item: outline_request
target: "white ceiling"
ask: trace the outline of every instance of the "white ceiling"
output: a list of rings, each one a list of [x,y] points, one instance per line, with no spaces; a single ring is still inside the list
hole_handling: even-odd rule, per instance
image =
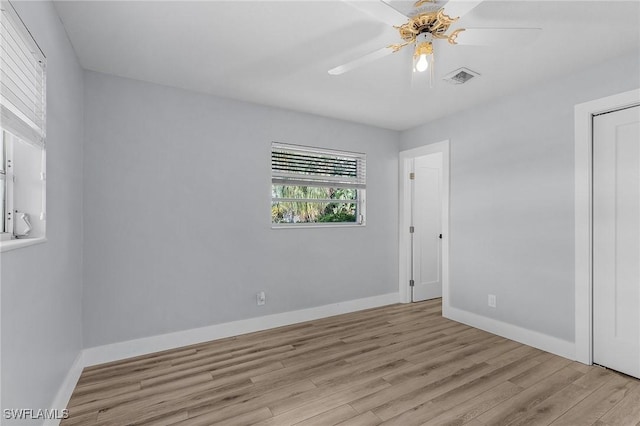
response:
[[[640,1],[553,1],[486,0],[451,27],[542,27],[541,35],[532,43],[516,48],[452,46],[444,42],[435,45],[436,77],[464,66],[480,73],[480,77],[458,87],[437,79],[434,89],[411,90],[411,52],[407,49],[340,76],[330,76],[327,70],[376,49],[400,41],[396,30],[342,1],[237,1],[57,1],[56,6],[83,67],[87,69],[215,95],[322,115],[398,130],[403,130],[509,93],[529,84],[558,77],[623,54],[640,51]],[[410,10],[410,2],[389,1],[399,10]]]

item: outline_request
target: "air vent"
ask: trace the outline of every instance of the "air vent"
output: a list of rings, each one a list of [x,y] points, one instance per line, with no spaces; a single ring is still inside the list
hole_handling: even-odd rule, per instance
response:
[[[454,84],[461,84],[465,83],[471,79],[480,75],[480,74],[476,72],[466,68],[460,68],[450,73],[442,78],[449,83]]]

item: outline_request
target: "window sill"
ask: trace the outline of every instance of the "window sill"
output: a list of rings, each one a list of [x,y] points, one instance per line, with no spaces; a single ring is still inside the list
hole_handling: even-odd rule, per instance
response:
[[[326,228],[352,228],[365,227],[367,224],[347,223],[342,224],[336,223],[327,223],[325,224],[272,224],[271,229],[291,229]]]
[[[38,244],[44,243],[47,241],[46,237],[33,237],[35,238],[17,239],[2,241],[0,241],[0,252],[5,252],[25,247]]]

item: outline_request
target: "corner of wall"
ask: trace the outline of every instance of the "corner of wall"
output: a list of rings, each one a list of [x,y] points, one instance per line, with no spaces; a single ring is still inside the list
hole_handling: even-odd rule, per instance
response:
[[[449,319],[513,340],[572,360],[576,359],[575,343],[524,328],[453,307],[452,306],[443,307],[443,316]]]

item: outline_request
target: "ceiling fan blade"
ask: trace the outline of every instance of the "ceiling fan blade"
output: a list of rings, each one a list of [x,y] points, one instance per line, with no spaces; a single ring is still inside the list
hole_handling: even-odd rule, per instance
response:
[[[334,68],[329,70],[328,73],[331,75],[339,75],[361,66],[379,59],[388,55],[396,51],[390,46],[388,46],[377,50],[356,59]]]
[[[352,1],[342,0],[351,6],[368,14],[374,18],[393,26],[399,26],[404,24],[408,21],[408,17],[388,4],[381,0],[356,1]]]
[[[452,18],[458,18],[464,15],[469,12],[483,2],[485,0],[449,0],[443,7],[445,14]]]
[[[466,45],[489,46],[520,46],[531,42],[541,34],[541,28],[467,28],[458,32],[458,30],[453,32],[454,36],[455,44]]]

